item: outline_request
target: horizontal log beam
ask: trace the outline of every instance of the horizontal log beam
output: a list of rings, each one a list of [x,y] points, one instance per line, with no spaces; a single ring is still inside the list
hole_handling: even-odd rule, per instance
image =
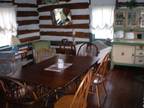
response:
[[[19,34],[23,35],[21,34],[26,34],[30,33],[39,32],[38,28],[37,30],[18,30],[18,34],[21,35]]]
[[[19,26],[24,25],[35,24],[39,24],[39,20],[24,20],[22,21],[17,21]]]
[[[19,7],[38,7],[37,4],[24,3],[15,3],[15,5],[17,5]]]
[[[72,17],[71,15],[72,19],[89,19],[89,15],[72,15]]]
[[[42,20],[48,20],[53,18],[50,16],[40,16],[39,19]]]
[[[40,32],[41,35],[47,35],[60,36],[72,36],[72,32]]]
[[[63,8],[76,9],[82,9],[89,8],[89,3],[73,3],[69,4],[63,4],[55,5],[45,6],[38,8],[38,10],[39,12],[50,11],[56,8]]]
[[[32,37],[24,38],[20,39],[20,41],[21,43],[34,41],[35,40],[39,40],[40,38],[40,36],[34,36],[36,37]]]
[[[81,28],[85,29],[89,28],[89,24],[75,24],[63,26],[49,25],[42,25],[41,23],[40,28],[63,28],[67,29],[72,28],[72,29],[77,28]]]
[[[19,17],[32,16],[38,16],[38,12],[32,11],[17,11],[17,16]]]

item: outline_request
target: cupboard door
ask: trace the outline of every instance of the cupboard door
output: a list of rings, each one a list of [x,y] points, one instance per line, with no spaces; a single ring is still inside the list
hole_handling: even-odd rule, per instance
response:
[[[120,63],[134,64],[134,60],[135,46],[121,45],[113,45],[112,54],[112,56],[113,62]]]
[[[124,10],[115,10],[115,22],[114,20],[115,24],[115,27],[119,27],[123,28],[125,26],[126,20],[126,11]]]
[[[142,11],[141,9],[140,16],[140,21],[139,22],[141,23],[139,24],[140,28],[144,28],[144,8]]]

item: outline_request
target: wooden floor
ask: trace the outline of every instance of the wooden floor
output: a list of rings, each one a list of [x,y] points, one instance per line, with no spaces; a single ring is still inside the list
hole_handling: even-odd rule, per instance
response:
[[[106,87],[108,94],[108,95],[105,99],[101,99],[102,103],[102,107],[100,108],[144,108],[144,107],[142,107],[143,100],[144,88],[144,69],[142,68],[123,67],[115,67],[109,74],[108,79],[106,83]],[[89,103],[88,108],[97,108],[96,100],[95,96],[91,95],[89,98]]]
[[[123,67],[116,67],[109,73],[108,78],[106,84],[106,90],[107,88],[108,95],[104,100],[103,95],[102,91],[101,93],[102,97],[101,102],[102,100],[102,107],[100,108],[144,108],[144,107],[142,107],[143,100],[144,88],[144,69],[142,68]],[[97,108],[96,98],[95,95],[91,95],[90,93],[88,101],[88,108]],[[41,107],[36,106],[32,108],[39,108]],[[0,108],[2,108],[2,105],[0,105]],[[17,107],[13,107],[11,108],[15,108]],[[27,107],[22,107],[25,108]]]

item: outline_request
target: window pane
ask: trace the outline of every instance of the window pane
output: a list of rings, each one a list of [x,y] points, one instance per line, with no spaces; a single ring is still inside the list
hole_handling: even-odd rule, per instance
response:
[[[94,6],[92,7],[91,20],[91,30],[92,32],[95,36],[95,38],[100,39],[105,39],[109,38],[112,39],[113,37],[113,30],[114,14],[114,6]]]
[[[10,31],[5,32],[1,31],[0,34],[0,47],[3,46],[10,45],[11,41],[11,37],[12,35]]]
[[[16,36],[17,32],[17,28],[16,17],[16,11],[14,7],[0,7],[0,47],[2,46],[11,45],[11,38],[12,36]]]

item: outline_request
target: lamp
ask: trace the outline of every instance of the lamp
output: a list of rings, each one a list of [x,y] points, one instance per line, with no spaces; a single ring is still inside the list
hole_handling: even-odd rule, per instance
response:
[[[17,49],[16,45],[20,44],[20,43],[19,39],[15,36],[12,36],[11,38],[11,42],[12,50],[17,51]]]
[[[13,46],[20,44],[20,43],[19,39],[15,36],[12,36],[11,41],[11,45],[15,45]]]

